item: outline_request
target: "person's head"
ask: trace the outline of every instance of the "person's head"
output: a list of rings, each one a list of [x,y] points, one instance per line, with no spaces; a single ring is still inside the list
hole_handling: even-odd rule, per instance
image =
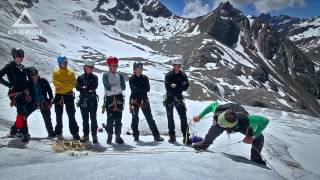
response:
[[[87,74],[92,74],[94,69],[94,65],[95,65],[94,61],[86,60],[84,63],[84,72]]]
[[[140,77],[142,73],[143,69],[143,64],[140,62],[135,62],[133,65],[133,71],[135,76]]]
[[[175,73],[179,73],[181,70],[182,65],[183,63],[183,59],[179,58],[180,59],[173,59],[172,62],[173,69]]]
[[[14,60],[15,63],[19,65],[21,64],[24,58],[24,51],[21,49],[17,48],[13,48],[11,51],[11,55],[13,56]]]
[[[38,81],[39,77],[38,70],[34,67],[30,67],[28,68],[27,69],[27,73],[30,80],[32,80],[32,82],[36,83]]]
[[[228,111],[225,111],[218,116],[218,124],[223,128],[225,128],[229,129],[233,128],[237,125],[238,121],[238,119],[236,113],[230,110],[226,110]]]
[[[62,69],[66,69],[68,64],[68,58],[65,56],[61,56],[63,55],[57,57],[57,63],[58,63],[60,68]]]
[[[115,73],[117,72],[118,62],[118,58],[113,56],[111,56],[107,58],[107,65],[109,66],[109,70],[111,73]]]

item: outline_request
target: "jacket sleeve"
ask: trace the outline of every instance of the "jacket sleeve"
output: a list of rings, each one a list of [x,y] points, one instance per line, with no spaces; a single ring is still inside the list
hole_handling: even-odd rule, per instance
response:
[[[105,89],[110,91],[111,90],[111,86],[108,81],[108,77],[107,73],[104,73],[103,76],[103,81],[104,87]]]
[[[147,76],[145,76],[146,85],[145,89],[147,93],[148,92],[150,91],[150,85],[149,80]]]
[[[266,128],[269,123],[269,119],[266,118],[266,117],[255,115],[250,115],[248,116],[249,120],[249,125],[252,129],[253,131],[253,135],[257,137],[257,136],[261,135],[263,130]]]
[[[81,92],[85,89],[81,88],[84,86],[81,84],[81,76],[78,76],[77,78],[76,89],[77,91]]]
[[[89,88],[92,90],[96,90],[98,87],[98,83],[99,85],[98,81],[98,77],[94,75],[94,82],[92,86]]]
[[[52,76],[52,80],[55,87],[58,88],[56,87],[62,88],[63,87],[63,83],[62,83],[57,79],[59,79],[59,75],[58,71],[54,71]]]
[[[121,88],[123,92],[126,88],[126,85],[124,77],[124,75],[120,73],[120,74]]]
[[[170,73],[166,74],[165,79],[165,87],[167,91],[168,92],[172,91],[172,87],[169,85],[171,85],[170,74],[168,74]]]
[[[186,82],[184,83],[186,84],[182,84],[181,88],[182,86],[182,91],[186,91],[189,87],[189,83],[187,75],[184,73],[183,74],[183,83]]]
[[[44,79],[46,90],[48,94],[50,102],[51,100],[52,102],[53,96],[53,94],[52,89],[49,83],[46,79]]]
[[[200,118],[202,118],[209,113],[212,112],[214,113],[219,105],[220,104],[216,101],[213,102],[209,105],[199,114]]]
[[[68,72],[70,73],[68,78],[70,78],[69,81],[70,79],[70,83],[65,84],[64,87],[66,89],[74,89],[76,86],[77,82],[75,73],[72,71]]]
[[[9,81],[4,80],[3,76],[7,74],[8,74],[10,66],[9,64],[7,65],[0,70],[0,84],[1,84],[9,88],[11,88],[12,85],[8,82]]]
[[[136,89],[138,89],[134,86],[133,79],[135,77],[131,76],[129,79],[129,86],[131,90],[131,92],[136,92]]]

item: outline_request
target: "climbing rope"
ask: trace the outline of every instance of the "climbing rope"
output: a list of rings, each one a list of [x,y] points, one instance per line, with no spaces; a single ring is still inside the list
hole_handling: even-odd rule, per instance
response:
[[[79,141],[66,141],[62,140],[64,141],[58,141],[53,144],[52,143],[52,148],[55,152],[59,152],[58,153],[72,150],[75,151],[82,151],[86,150],[86,146],[85,143],[83,143]]]

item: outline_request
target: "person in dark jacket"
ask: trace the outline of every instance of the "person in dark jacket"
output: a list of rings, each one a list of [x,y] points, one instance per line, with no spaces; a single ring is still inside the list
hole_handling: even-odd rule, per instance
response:
[[[168,121],[169,135],[170,136],[169,143],[173,143],[176,142],[175,127],[173,115],[174,106],[175,107],[180,117],[181,125],[181,131],[183,135],[183,143],[186,144],[190,145],[191,143],[189,136],[187,119],[186,112],[187,111],[186,107],[182,93],[188,89],[189,85],[188,79],[186,74],[181,70],[181,67],[183,63],[183,59],[174,59],[173,61],[172,59],[173,70],[169,72],[165,75],[165,82],[166,94],[164,99],[164,104],[166,108]]]
[[[24,65],[22,64],[24,57],[24,50],[15,48],[11,50],[11,54],[14,60],[9,62],[7,65],[0,70],[0,84],[1,84],[9,88],[8,95],[11,101],[10,106],[16,106],[17,110],[16,123],[11,127],[10,134],[12,136],[16,136],[17,131],[21,133],[23,142],[28,142],[30,138],[29,131],[28,133],[27,116],[28,112],[27,107],[31,99],[30,98],[28,90],[28,81],[27,76]],[[8,81],[3,78],[6,74]]]
[[[136,63],[135,62],[133,66],[134,74],[130,77],[129,82],[130,87],[131,91],[130,102],[129,108],[130,106],[130,112],[132,115],[132,122],[131,127],[133,131],[133,136],[135,141],[139,141],[139,131],[138,127],[139,123],[139,109],[141,108],[142,111],[145,116],[146,120],[153,135],[155,141],[161,141],[165,140],[161,137],[155,122],[152,115],[151,110],[150,103],[147,94],[150,90],[150,86],[148,77],[147,76],[142,74],[143,68],[143,64],[140,62]]]
[[[27,73],[29,78],[29,85],[28,85],[30,93],[32,99],[31,104],[28,108],[28,116],[36,110],[39,109],[42,115],[45,125],[46,129],[48,133],[48,138],[53,138],[55,137],[55,133],[53,129],[51,115],[51,111],[53,96],[52,90],[49,83],[45,78],[41,78],[39,75],[38,70],[34,67],[29,67],[25,69]]]
[[[77,81],[76,89],[80,92],[80,96],[79,100],[78,105],[80,108],[83,121],[83,131],[84,137],[80,140],[84,142],[89,141],[89,118],[90,116],[91,124],[91,133],[93,141],[94,144],[98,143],[97,132],[98,125],[97,124],[97,113],[98,101],[98,97],[96,93],[96,90],[98,86],[98,78],[97,76],[93,74],[94,65],[95,65],[93,61],[86,60],[84,64],[84,74],[78,76]]]
[[[213,124],[206,135],[204,141],[193,146],[197,150],[206,150],[213,142],[213,141],[225,131],[228,133],[239,132],[245,135],[243,142],[247,144],[252,144],[251,153],[251,160],[259,164],[266,165],[266,162],[262,159],[261,154],[264,142],[264,137],[262,131],[265,129],[269,122],[269,120],[263,116],[251,115],[244,109],[241,105],[233,103],[229,103],[220,105],[216,100],[208,106],[198,115],[193,117],[193,122],[199,122],[207,113],[214,112],[213,120],[214,119]]]

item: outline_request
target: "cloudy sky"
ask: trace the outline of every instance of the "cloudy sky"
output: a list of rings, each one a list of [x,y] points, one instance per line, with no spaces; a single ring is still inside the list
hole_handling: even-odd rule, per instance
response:
[[[278,15],[283,14],[292,16],[301,17],[305,18],[310,17],[320,16],[320,0],[229,0],[234,6],[241,10],[248,15],[258,15],[262,13],[269,13],[273,15]],[[164,4],[173,12],[178,15],[185,17],[195,17],[200,16],[206,14],[210,12],[222,2],[228,0],[159,0]]]

